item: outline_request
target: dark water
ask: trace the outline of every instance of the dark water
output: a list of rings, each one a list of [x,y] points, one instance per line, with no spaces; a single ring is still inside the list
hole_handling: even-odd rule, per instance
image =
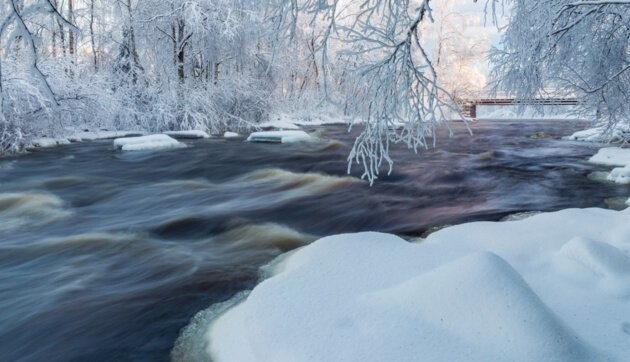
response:
[[[532,210],[554,210],[570,207],[606,207],[605,198],[628,195],[628,188],[591,181],[587,175],[598,168],[584,162],[599,146],[551,139],[530,139],[538,131],[556,138],[584,126],[568,121],[502,122],[473,123],[474,136],[470,137],[461,126],[455,126],[455,137],[440,136],[437,149],[414,155],[400,147],[391,152],[398,162],[391,177],[382,177],[374,187],[346,175],[346,160],[353,137],[341,126],[312,129],[322,138],[320,142],[290,145],[251,144],[236,140],[210,139],[189,142],[190,148],[166,151],[121,153],[113,150],[111,141],[74,144],[0,160],[0,361],[142,361],[167,360],[179,332],[195,313],[255,285],[258,267],[283,252],[329,234],[374,230],[416,237],[432,226],[479,220],[497,220],[510,213]]]

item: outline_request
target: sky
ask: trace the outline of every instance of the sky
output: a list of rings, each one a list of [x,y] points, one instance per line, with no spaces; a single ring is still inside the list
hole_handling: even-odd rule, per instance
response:
[[[487,57],[487,51],[494,46],[499,46],[500,40],[500,33],[493,21],[491,8],[486,9],[486,1],[482,0],[475,2],[471,0],[435,0],[431,2],[433,10],[434,23],[425,25],[425,39],[428,50],[435,54],[441,28],[443,38],[445,33],[451,44],[451,52],[471,52],[474,56],[462,58],[458,65],[459,71],[451,70],[447,73],[458,79],[467,78],[471,83],[478,84],[482,89],[488,82],[491,65]],[[501,23],[505,23],[505,17],[501,8],[497,8],[497,14]]]

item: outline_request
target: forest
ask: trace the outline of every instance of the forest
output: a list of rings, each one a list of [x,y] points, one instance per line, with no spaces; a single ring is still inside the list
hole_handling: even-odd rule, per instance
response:
[[[20,151],[31,137],[61,135],[79,129],[116,129],[153,131],[201,129],[212,132],[253,129],[273,112],[299,110],[312,114],[325,113],[364,120],[368,126],[359,138],[351,156],[362,163],[368,175],[374,176],[383,162],[392,164],[387,155],[388,143],[403,143],[413,149],[426,146],[426,138],[443,119],[458,117],[457,99],[471,97],[484,91],[505,92],[525,99],[549,93],[578,96],[583,111],[597,113],[597,121],[611,125],[627,121],[630,112],[627,100],[630,81],[628,58],[628,1],[513,1],[489,0],[477,6],[486,26],[506,28],[500,45],[491,51],[492,82],[466,81],[461,69],[483,58],[488,46],[456,25],[461,20],[446,13],[448,2],[375,0],[358,1],[276,0],[107,1],[103,0],[11,0],[0,6],[0,99],[0,148],[3,152]],[[392,135],[386,128],[398,123],[405,125],[402,131]]]

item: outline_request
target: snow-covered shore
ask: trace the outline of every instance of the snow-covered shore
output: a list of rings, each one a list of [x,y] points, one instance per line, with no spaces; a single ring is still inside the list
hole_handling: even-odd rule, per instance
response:
[[[476,119],[491,119],[493,120],[508,119],[512,120],[517,119],[535,119],[580,119],[581,117],[578,113],[576,107],[563,105],[557,106],[551,106],[547,105],[540,107],[512,105],[499,105],[495,106],[491,105],[481,105],[477,107]]]
[[[568,136],[564,137],[564,139],[569,140],[589,142],[599,142],[604,143],[609,142],[618,143],[628,139],[630,139],[630,125],[624,124],[618,124],[612,127],[608,127],[604,125],[591,128],[576,132]]]
[[[395,236],[377,233],[346,234],[324,238],[285,257],[274,266],[273,276],[259,284],[246,299],[216,319],[207,332],[208,351],[216,361],[361,361],[462,360],[551,360],[558,361],[625,360],[630,354],[630,314],[630,210],[570,209],[557,212],[539,214],[523,220],[504,222],[477,222],[446,228],[432,234],[422,243],[411,244]]]

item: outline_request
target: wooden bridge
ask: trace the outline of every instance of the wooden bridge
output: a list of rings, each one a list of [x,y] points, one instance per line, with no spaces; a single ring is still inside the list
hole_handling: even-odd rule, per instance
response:
[[[578,103],[577,98],[572,98],[552,97],[546,98],[524,99],[506,98],[490,98],[468,99],[459,99],[457,101],[463,116],[471,118],[476,118],[477,114],[477,106],[482,105],[577,105]]]

